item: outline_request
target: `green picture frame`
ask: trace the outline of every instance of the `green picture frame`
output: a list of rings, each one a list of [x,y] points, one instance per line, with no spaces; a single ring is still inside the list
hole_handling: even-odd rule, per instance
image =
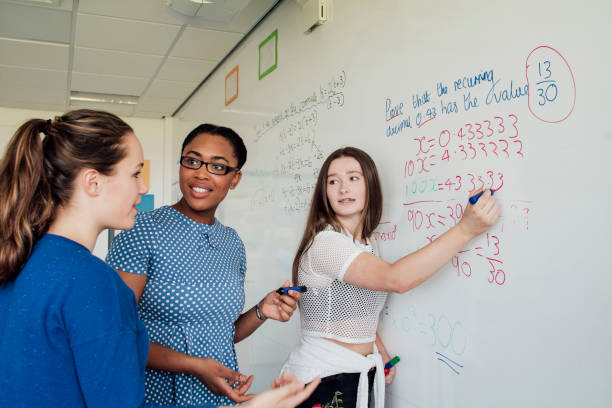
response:
[[[268,37],[259,44],[258,51],[259,60],[258,63],[258,76],[260,80],[277,68],[278,64],[278,29],[275,29]],[[273,62],[272,59],[272,54],[273,56]],[[270,48],[273,47],[273,50]]]

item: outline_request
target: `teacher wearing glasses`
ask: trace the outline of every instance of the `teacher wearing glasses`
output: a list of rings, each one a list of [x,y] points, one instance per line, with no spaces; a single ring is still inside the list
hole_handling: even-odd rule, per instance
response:
[[[247,150],[240,136],[231,129],[204,123],[191,131],[183,141],[179,175],[182,197],[176,204],[137,214],[134,228],[119,234],[113,242],[106,261],[117,270],[127,285],[133,290],[138,302],[138,311],[148,330],[150,345],[145,382],[147,402],[161,404],[206,404],[228,405],[250,399],[254,395],[246,393],[254,378],[239,374],[234,344],[249,336],[268,318],[283,321],[289,320],[301,295],[293,290],[287,295],[279,295],[273,290],[257,304],[243,313],[246,258],[244,244],[235,230],[220,223],[215,217],[216,209],[230,191],[237,187],[242,177],[241,169],[246,161]]]

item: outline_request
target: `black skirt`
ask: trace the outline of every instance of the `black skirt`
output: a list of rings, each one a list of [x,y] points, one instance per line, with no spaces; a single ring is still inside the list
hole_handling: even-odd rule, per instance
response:
[[[318,405],[322,408],[352,408],[356,407],[357,399],[357,395],[360,373],[342,373],[322,378],[321,382],[308,399],[298,406],[298,408],[311,408]],[[375,369],[368,372],[368,406],[371,400],[375,373]]]

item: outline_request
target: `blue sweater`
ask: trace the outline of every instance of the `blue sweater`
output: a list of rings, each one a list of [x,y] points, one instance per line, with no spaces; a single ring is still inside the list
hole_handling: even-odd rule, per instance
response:
[[[84,246],[63,237],[47,234],[38,241],[29,259],[16,280],[6,285],[0,285],[0,407],[144,407],[144,374],[148,352],[148,339],[144,325],[138,318],[135,297],[113,269],[91,254]]]

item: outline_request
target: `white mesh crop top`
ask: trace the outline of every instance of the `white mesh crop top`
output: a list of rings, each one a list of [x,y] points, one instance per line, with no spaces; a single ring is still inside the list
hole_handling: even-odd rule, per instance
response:
[[[316,235],[310,248],[301,256],[298,272],[298,283],[308,287],[300,302],[300,311],[302,331],[304,335],[334,339],[348,343],[367,343],[375,340],[379,316],[387,296],[387,292],[368,290],[348,284],[343,281],[344,274],[354,259],[363,252],[370,252],[378,257],[378,252],[369,241],[364,245],[353,241],[352,237],[334,231],[330,225]]]

